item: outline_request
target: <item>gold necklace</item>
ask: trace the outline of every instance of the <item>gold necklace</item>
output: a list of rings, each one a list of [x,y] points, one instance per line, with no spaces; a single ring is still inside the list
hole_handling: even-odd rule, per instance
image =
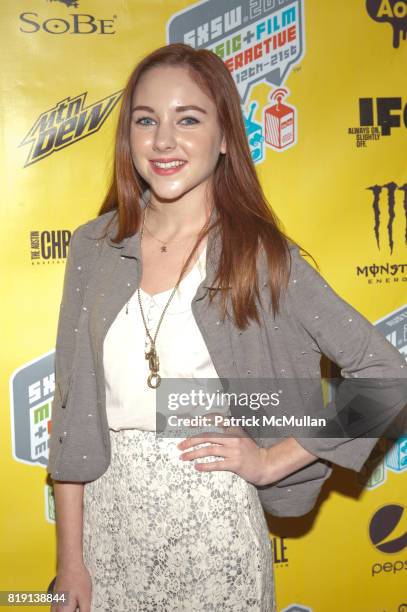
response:
[[[146,332],[150,341],[150,345],[149,349],[145,354],[145,358],[149,363],[150,373],[147,379],[147,383],[150,388],[156,388],[160,385],[161,379],[159,373],[159,358],[156,349],[156,340],[159,329],[165,313],[182,279],[179,279],[176,284],[164,308],[159,320],[153,339],[147,325],[141,301],[140,286],[137,290],[138,296],[138,300],[143,321]],[[148,203],[145,208],[144,212],[140,238],[140,247],[144,231],[146,213],[149,203]]]
[[[177,244],[183,242],[183,243],[186,241],[173,241],[167,242],[169,241],[163,241],[154,236],[150,230],[148,228],[146,224],[145,227],[145,228],[150,235],[157,241],[161,243],[163,246],[160,247],[160,250],[162,253],[167,252],[167,244]]]

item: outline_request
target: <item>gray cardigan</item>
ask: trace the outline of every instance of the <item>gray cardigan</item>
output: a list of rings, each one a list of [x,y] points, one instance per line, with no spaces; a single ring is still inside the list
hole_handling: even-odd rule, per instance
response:
[[[56,481],[88,482],[100,477],[109,466],[111,454],[109,431],[106,412],[105,383],[103,367],[103,342],[108,329],[121,309],[137,288],[141,277],[141,256],[139,232],[117,244],[111,242],[117,228],[115,212],[108,212],[80,226],[73,232],[66,266],[62,299],[60,307],[55,356],[55,392],[52,407],[52,425],[47,470]],[[273,318],[265,306],[259,305],[261,325],[253,322],[243,331],[237,329],[231,317],[221,320],[218,299],[210,305],[208,291],[215,276],[221,248],[219,234],[210,232],[206,257],[206,277],[200,284],[192,301],[191,308],[219,377],[224,381],[242,378],[288,379],[292,381],[320,377],[320,358],[323,353],[341,368],[341,373],[345,378],[364,377],[407,379],[407,368],[404,358],[379,332],[372,324],[334,291],[320,274],[301,256],[297,247],[290,242],[291,271],[288,289],[284,294],[279,315]],[[361,469],[377,440],[376,436],[372,438],[351,436],[344,438],[297,438],[304,448],[318,457],[316,461],[273,484],[257,488],[265,511],[278,516],[298,516],[309,512],[314,506],[323,483],[332,473],[331,462],[357,471]],[[264,304],[270,303],[266,261],[258,257],[259,286]],[[390,422],[404,407],[405,401],[392,399],[386,416]],[[256,441],[263,446],[270,446],[279,440],[261,437]],[[99,239],[106,224],[114,216],[106,239]],[[146,191],[139,203],[144,206],[150,193]],[[293,410],[301,414],[301,407],[294,404]]]

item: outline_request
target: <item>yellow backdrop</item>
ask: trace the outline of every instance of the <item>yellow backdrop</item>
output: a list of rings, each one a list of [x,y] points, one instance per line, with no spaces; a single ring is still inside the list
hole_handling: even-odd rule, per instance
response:
[[[407,98],[405,88],[407,2],[403,0],[331,1],[303,0],[212,0],[195,4],[185,0],[2,0],[1,9],[2,76],[1,185],[2,189],[0,263],[4,288],[2,292],[3,343],[1,375],[0,449],[2,478],[0,591],[46,591],[55,575],[55,532],[53,495],[46,476],[51,401],[54,389],[53,354],[67,245],[73,228],[96,216],[111,173],[114,133],[121,93],[130,70],[143,55],[161,45],[177,41],[213,50],[226,62],[238,85],[252,156],[266,193],[287,231],[316,257],[322,273],[340,294],[370,319],[399,350],[407,354],[406,171]],[[361,475],[339,468],[325,485],[317,509],[302,519],[268,519],[275,557],[275,573],[279,612],[395,612],[407,609],[407,519],[406,498],[407,438],[391,446],[382,441]]]

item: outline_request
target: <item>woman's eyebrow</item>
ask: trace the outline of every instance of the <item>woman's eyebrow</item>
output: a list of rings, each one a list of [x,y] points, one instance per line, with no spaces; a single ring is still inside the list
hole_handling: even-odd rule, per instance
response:
[[[205,114],[207,114],[207,111],[206,111],[202,108],[196,105],[189,105],[187,106],[179,106],[175,108],[176,113],[177,112],[183,112],[189,110],[195,110]],[[153,113],[155,112],[154,109],[148,106],[140,105],[138,105],[132,109],[132,113],[133,112],[137,110],[141,110]]]

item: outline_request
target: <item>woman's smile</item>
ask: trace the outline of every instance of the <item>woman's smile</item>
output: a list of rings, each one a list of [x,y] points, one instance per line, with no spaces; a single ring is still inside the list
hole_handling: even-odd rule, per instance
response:
[[[165,163],[152,160],[150,160],[150,164],[156,174],[163,175],[171,175],[180,171],[188,162],[181,160],[174,161]]]

